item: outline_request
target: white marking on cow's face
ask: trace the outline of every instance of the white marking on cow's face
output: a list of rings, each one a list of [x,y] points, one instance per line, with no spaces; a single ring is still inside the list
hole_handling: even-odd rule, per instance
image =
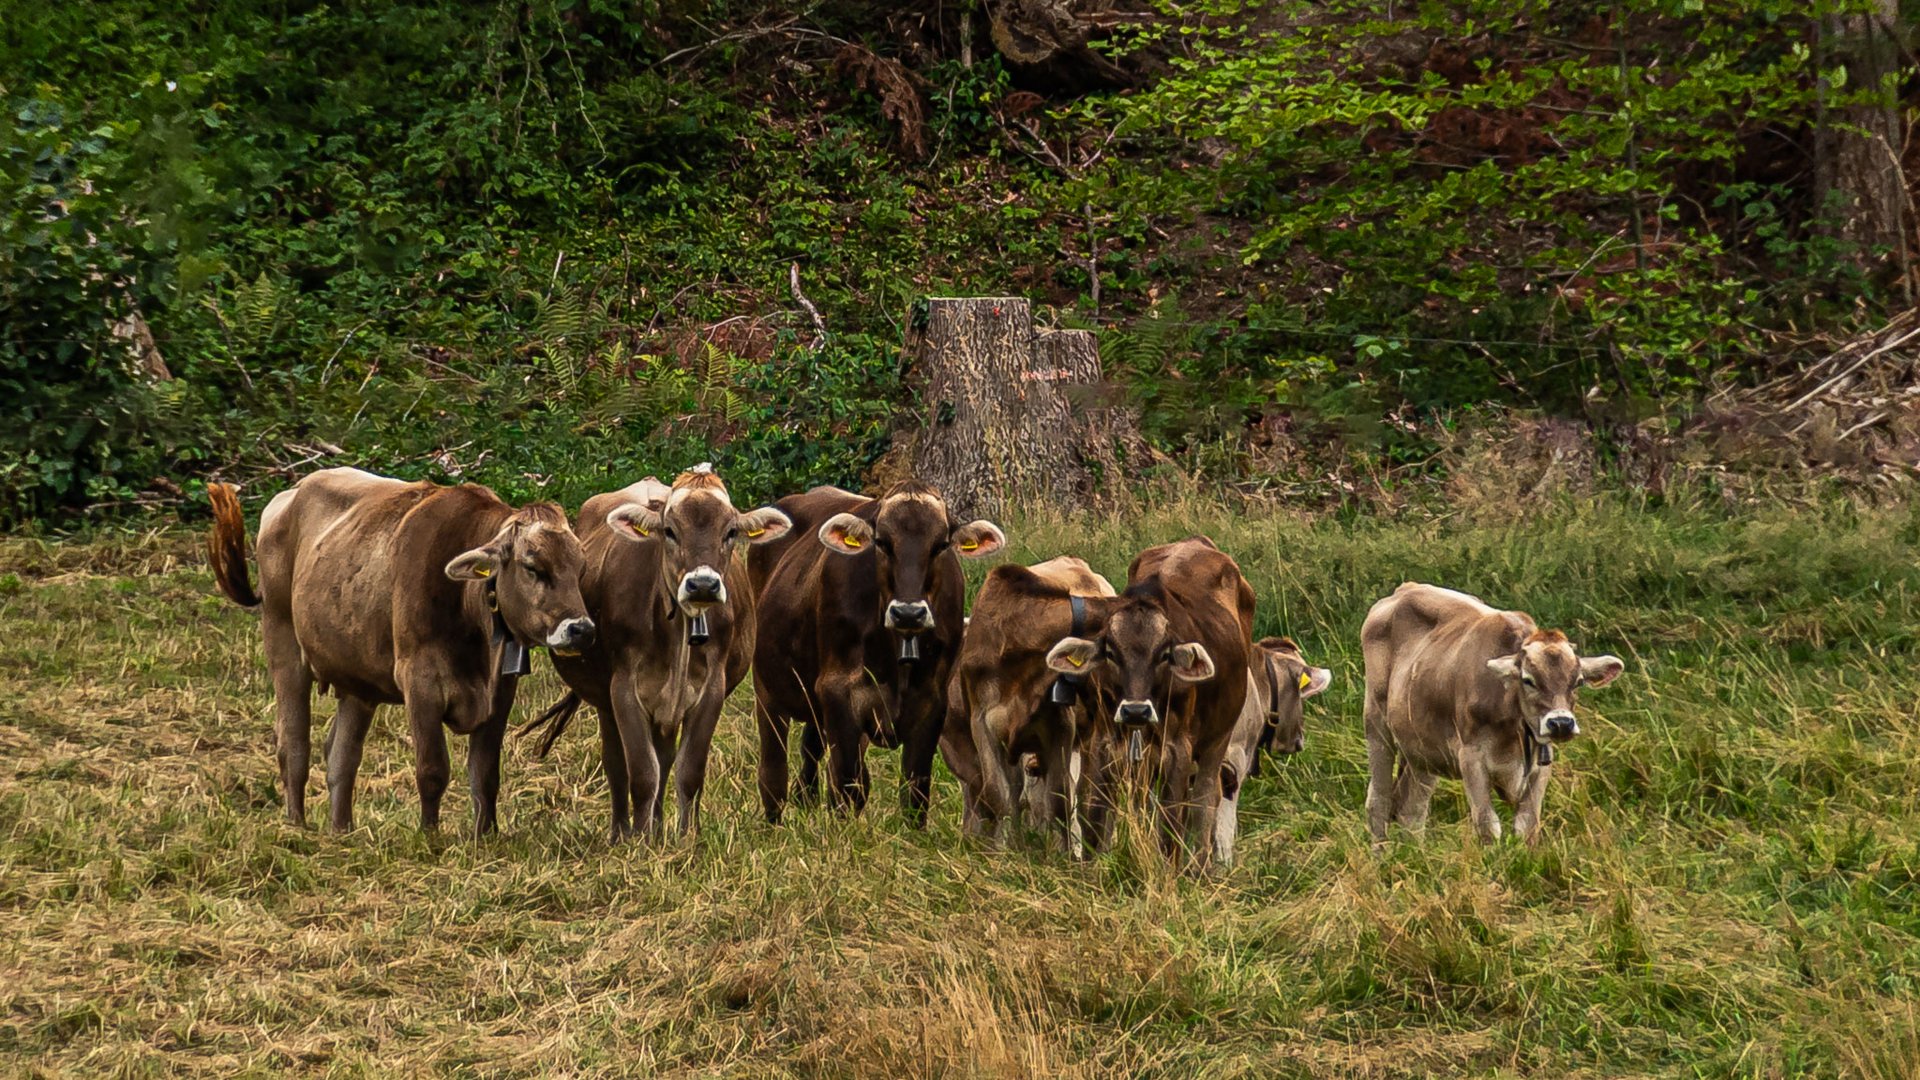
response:
[[[563,620],[547,636],[545,642],[552,652],[565,656],[575,656],[592,644],[596,635],[595,625],[590,618],[581,617]]]
[[[1556,741],[1562,741],[1576,737],[1579,733],[1578,723],[1570,709],[1558,709],[1547,712],[1540,720],[1536,733],[1540,738]]]
[[[1150,700],[1122,700],[1117,704],[1114,716],[1115,723],[1123,726],[1131,724],[1159,724],[1160,718],[1156,705]]]
[[[889,603],[885,609],[884,624],[887,629],[911,633],[923,632],[934,629],[935,619],[931,606],[926,600],[910,601],[895,600]]]

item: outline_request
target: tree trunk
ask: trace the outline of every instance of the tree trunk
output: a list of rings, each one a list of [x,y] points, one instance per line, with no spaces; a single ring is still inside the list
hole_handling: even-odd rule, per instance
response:
[[[1905,226],[1908,210],[1907,190],[1898,157],[1905,140],[1892,82],[1900,67],[1900,47],[1889,35],[1898,18],[1898,0],[1873,0],[1873,13],[1828,16],[1820,26],[1824,54],[1845,73],[1844,86],[1821,85],[1825,106],[1816,149],[1817,212],[1834,215],[1834,233],[1858,246],[1858,260],[1864,265],[1878,264],[1889,251],[1905,276],[1909,243]]]
[[[1022,298],[930,298],[917,345],[916,375],[922,410],[897,443],[909,444],[910,473],[941,490],[956,517],[990,514],[1041,500],[1073,504],[1092,494],[1090,463],[1104,471],[1117,468],[1108,433],[1108,410],[1102,400],[1097,338],[1089,331],[1034,331],[1029,303]]]

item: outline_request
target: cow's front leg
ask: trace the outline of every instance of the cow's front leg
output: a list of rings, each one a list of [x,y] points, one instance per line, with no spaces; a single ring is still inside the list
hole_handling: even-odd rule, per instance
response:
[[[855,710],[855,688],[847,678],[824,677],[817,688],[816,700],[820,701],[833,799],[836,809],[858,813],[863,811],[867,798],[864,762],[865,736]],[[862,678],[861,673],[855,673],[852,679]]]
[[[800,758],[800,764],[792,794],[792,800],[796,806],[806,808],[817,806],[820,800],[820,764],[826,753],[824,725],[816,718],[802,723]]]
[[[353,800],[357,773],[362,760],[364,743],[376,706],[359,698],[342,694],[326,743],[326,761],[331,827],[336,832],[347,832],[353,828]]]
[[[691,709],[684,723],[673,772],[679,815],[679,831],[683,836],[696,829],[699,804],[704,785],[712,740],[724,703],[723,687],[716,685],[708,687]]]
[[[1552,766],[1538,766],[1530,771],[1527,784],[1520,797],[1513,818],[1513,830],[1529,847],[1536,843],[1542,821],[1542,809],[1544,796]]]
[[[416,782],[421,805],[420,824],[423,830],[433,831],[439,828],[441,802],[450,780],[450,768],[444,728],[446,705],[431,688],[420,688],[406,695],[405,705],[414,752]]]
[[[943,717],[940,711],[927,710],[928,714],[917,717],[911,723],[902,748],[902,812],[913,829],[925,828],[931,797],[933,761],[938,749]]]
[[[1401,757],[1394,789],[1394,820],[1415,834],[1422,833],[1428,817],[1437,777],[1414,766],[1409,759]]]
[[[1490,776],[1485,762],[1480,753],[1472,748],[1462,748],[1460,755],[1461,774],[1471,817],[1476,833],[1483,842],[1493,842],[1499,839],[1502,829],[1492,795]]]
[[[610,697],[624,761],[634,830],[652,830],[657,819],[662,778],[660,761],[657,756],[650,717],[643,710],[629,676],[616,675],[610,687]]]
[[[1187,802],[1187,842],[1194,871],[1203,874],[1210,871],[1216,836],[1216,818],[1221,797],[1222,774],[1228,739],[1223,736],[1197,748],[1194,755],[1192,787]]]
[[[1072,753],[1071,732],[1060,732],[1056,729],[1042,732],[1042,745],[1040,753],[1041,776],[1037,778],[1041,786],[1040,807],[1041,826],[1047,830],[1058,849],[1071,857],[1075,854],[1071,840],[1072,784],[1070,757]]]

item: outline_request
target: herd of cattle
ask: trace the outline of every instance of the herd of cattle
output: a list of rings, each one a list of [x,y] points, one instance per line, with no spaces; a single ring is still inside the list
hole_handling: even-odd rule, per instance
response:
[[[968,617],[960,557],[987,557],[1006,546],[1002,529],[985,520],[957,523],[936,491],[908,481],[874,499],[825,486],[741,513],[712,467],[701,465],[664,484],[652,478],[587,500],[574,525],[550,502],[515,509],[483,487],[403,482],[347,468],[316,472],[268,502],[255,544],[260,590],[252,586],[243,514],[232,486],[209,485],[215,525],[207,546],[217,584],[231,600],[260,612],[274,693],[280,784],[289,821],[304,824],[313,690],[334,691],[339,707],[323,748],[333,828],[351,829],[354,781],[375,707],[403,704],[410,727],[423,826],[436,827],[449,773],[445,731],[469,736],[468,770],[478,831],[495,828],[501,747],[529,647],[546,646],[571,693],[534,721],[548,750],[583,703],[597,712],[614,837],[662,831],[670,779],[682,832],[695,827],[712,738],[725,699],[751,671],[759,742],[758,787],[765,817],[778,823],[786,804],[818,801],[823,757],[833,804],[858,812],[868,796],[867,747],[901,748],[905,814],[924,823],[936,752],[963,784],[966,831],[1002,835],[1022,816],[1073,851],[1108,844],[1127,789],[1153,791],[1163,849],[1193,868],[1231,859],[1240,783],[1257,772],[1260,752],[1303,749],[1303,704],[1331,681],[1288,638],[1253,638],[1255,595],[1234,560],[1202,536],[1148,548],[1133,561],[1122,592],[1074,556],[989,571]],[[1555,746],[1575,737],[1574,690],[1606,685],[1624,669],[1615,656],[1581,657],[1564,635],[1450,589],[1408,583],[1374,605],[1363,626],[1369,830],[1383,840],[1390,820],[1421,828],[1437,777],[1461,778],[1478,835],[1500,836],[1494,793],[1514,807],[1514,832],[1533,839]],[[789,738],[799,725],[800,773],[790,781]]]

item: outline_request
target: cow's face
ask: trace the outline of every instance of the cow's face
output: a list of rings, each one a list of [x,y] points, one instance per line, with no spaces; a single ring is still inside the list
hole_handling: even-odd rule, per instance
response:
[[[935,561],[950,550],[966,558],[980,558],[1003,548],[1006,539],[1000,528],[988,520],[977,520],[958,526],[951,524],[945,503],[931,492],[919,490],[904,494],[890,494],[881,500],[874,523],[845,512],[827,520],[818,531],[819,540],[831,551],[851,557],[871,553],[874,558],[884,625],[899,634],[917,634],[934,629],[936,606],[943,583],[934,569]]]
[[[573,655],[590,646],[596,637],[594,623],[587,615],[579,584],[584,562],[582,546],[557,506],[535,504],[515,513],[489,543],[453,559],[444,570],[449,578],[458,581],[494,580],[496,609],[520,642],[546,645],[558,654]]]
[[[1517,653],[1488,660],[1487,668],[1506,682],[1525,722],[1539,739],[1564,743],[1580,733],[1573,709],[1575,691],[1582,686],[1598,688],[1609,684],[1624,670],[1624,662],[1611,655],[1581,658],[1563,633],[1549,630],[1536,632],[1525,641]]]
[[[1290,638],[1267,638],[1258,643],[1255,655],[1256,665],[1253,676],[1258,682],[1256,692],[1266,709],[1266,728],[1261,744],[1276,752],[1290,754],[1304,750],[1304,701],[1324,691],[1332,680],[1330,671],[1307,664]]]
[[[662,579],[672,586],[674,603],[690,618],[729,601],[724,572],[739,546],[770,542],[790,530],[792,521],[778,509],[766,507],[743,513],[735,510],[725,489],[710,471],[695,470],[679,479],[666,497],[620,506],[609,513],[606,520],[616,537],[635,542],[657,541],[662,564]],[[688,480],[693,476],[711,480]]]
[[[1202,682],[1215,677],[1215,663],[1202,643],[1175,641],[1164,610],[1152,603],[1128,602],[1113,611],[1098,638],[1067,637],[1058,642],[1048,654],[1047,663],[1052,670],[1070,674],[1091,674],[1103,687],[1104,695],[1117,701],[1114,716],[1116,724],[1158,724],[1164,719],[1162,707],[1178,684]]]

